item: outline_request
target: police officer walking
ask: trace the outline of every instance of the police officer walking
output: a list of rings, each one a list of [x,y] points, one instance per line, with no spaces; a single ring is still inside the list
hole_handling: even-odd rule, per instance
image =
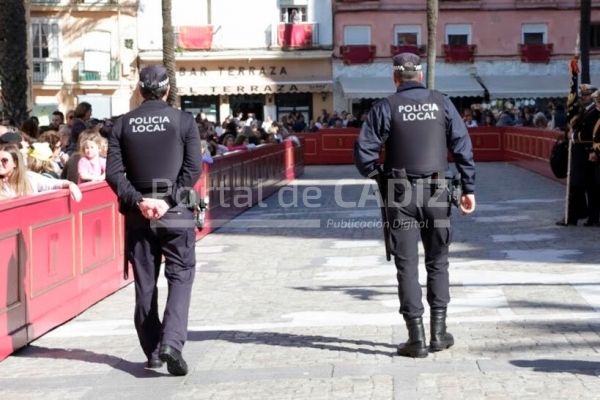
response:
[[[462,193],[459,206],[464,215],[475,211],[474,183],[475,173],[471,142],[465,125],[460,115],[448,98],[440,92],[426,89],[422,84],[423,76],[419,56],[411,53],[402,53],[393,57],[394,81],[397,88],[396,93],[374,104],[355,144],[355,163],[361,174],[372,178],[383,175],[388,179],[388,220],[391,236],[391,250],[396,265],[400,308],[408,329],[408,342],[398,347],[397,353],[402,356],[425,358],[429,352],[444,350],[455,344],[452,335],[446,331],[446,314],[449,301],[448,251],[451,238],[449,195],[445,177],[448,168],[447,149],[451,151],[461,178]],[[430,346],[427,346],[422,317],[424,311],[421,288],[418,279],[418,237],[423,241],[427,274],[427,298],[430,308]],[[385,147],[385,161],[382,167],[378,164],[381,147]]]
[[[138,108],[126,114],[115,122],[110,139],[107,162],[106,180],[118,197],[121,211],[125,217],[126,262],[131,262],[134,271],[136,300],[134,318],[139,341],[148,360],[146,367],[159,369],[166,361],[168,371],[173,375],[187,375],[188,368],[181,352],[187,337],[188,316],[192,286],[195,274],[195,233],[193,215],[189,201],[190,190],[201,174],[201,150],[199,133],[192,115],[172,108],[165,101],[170,88],[166,69],[159,65],[152,65],[140,70],[139,89],[144,101]],[[157,281],[162,257],[165,261],[165,273],[168,283],[168,295],[162,322],[159,318]]]

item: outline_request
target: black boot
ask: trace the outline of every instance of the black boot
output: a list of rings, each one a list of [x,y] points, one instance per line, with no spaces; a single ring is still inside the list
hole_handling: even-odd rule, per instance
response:
[[[408,341],[402,345],[398,345],[397,354],[401,356],[417,358],[422,358],[427,357],[428,353],[422,317],[405,319],[409,337]]]
[[[453,336],[450,333],[446,332],[446,316],[447,308],[437,308],[435,309],[431,309],[430,324],[431,334],[430,351],[433,352],[441,351],[453,346],[454,342]]]

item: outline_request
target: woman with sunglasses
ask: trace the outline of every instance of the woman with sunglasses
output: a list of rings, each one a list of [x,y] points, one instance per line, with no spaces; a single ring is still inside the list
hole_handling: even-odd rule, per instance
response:
[[[68,188],[72,199],[79,202],[83,195],[76,184],[66,180],[48,178],[34,172],[27,170],[21,153],[16,145],[0,145],[0,199],[5,199],[19,197],[51,190]]]

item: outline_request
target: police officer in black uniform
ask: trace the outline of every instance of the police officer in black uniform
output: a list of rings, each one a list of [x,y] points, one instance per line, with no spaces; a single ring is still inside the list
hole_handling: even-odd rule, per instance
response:
[[[451,237],[450,216],[450,207],[445,176],[448,169],[447,156],[448,149],[452,152],[457,168],[461,175],[460,182],[463,192],[460,198],[460,209],[465,215],[475,210],[474,184],[475,173],[471,142],[465,124],[456,109],[447,97],[439,92],[427,89],[421,84],[423,77],[419,56],[411,53],[402,53],[393,57],[394,81],[397,88],[396,93],[374,104],[355,144],[355,163],[361,174],[372,178],[383,173],[388,179],[389,223],[391,230],[391,250],[396,264],[400,310],[407,324],[409,338],[406,344],[398,346],[398,355],[414,357],[426,357],[429,351],[438,351],[451,347],[454,342],[452,335],[446,331],[446,314],[449,301],[448,251]],[[418,278],[418,242],[420,236],[423,243],[427,276],[427,298],[431,313],[431,340],[428,348],[422,318],[423,313],[422,294]],[[383,166],[379,165],[380,150],[385,145],[385,161]]]
[[[147,368],[159,368],[166,362],[169,373],[176,375],[187,375],[188,368],[181,352],[187,337],[188,316],[192,286],[195,274],[195,233],[192,206],[189,201],[191,190],[201,174],[201,150],[199,133],[192,115],[170,107],[165,101],[170,88],[166,69],[159,65],[152,65],[140,70],[139,89],[144,101],[138,108],[124,115],[115,122],[109,142],[106,180],[118,197],[121,211],[125,217],[126,258],[132,263],[134,273],[136,300],[134,319],[141,346],[148,360]],[[165,273],[168,283],[168,296],[161,324],[159,317],[157,300],[158,294],[156,285],[162,257],[165,261]]]

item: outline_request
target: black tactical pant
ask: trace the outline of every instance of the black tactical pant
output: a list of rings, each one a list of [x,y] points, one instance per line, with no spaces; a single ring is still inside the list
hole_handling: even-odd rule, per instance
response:
[[[406,318],[420,317],[423,313],[422,292],[418,279],[418,242],[421,237],[425,253],[425,265],[427,273],[427,300],[431,308],[439,308],[446,307],[450,300],[448,266],[448,252],[451,239],[450,208],[445,180],[417,179],[419,180],[407,180],[403,183],[393,184],[393,198],[397,204],[391,204],[389,209],[392,244],[391,250],[394,257],[397,271],[398,291],[400,303],[400,312]]]
[[[589,209],[588,204],[589,196],[593,198],[594,194],[589,187],[589,169],[588,152],[585,144],[579,143],[575,143],[571,145],[571,152],[568,200],[567,222],[571,224],[576,224],[578,220],[589,216]]]
[[[195,274],[195,232],[192,212],[186,208],[171,208],[159,221],[148,221],[136,209],[126,214],[126,234],[128,258],[133,265],[136,301],[134,315],[135,325],[141,346],[147,358],[158,355],[158,348],[163,343],[181,351],[187,338],[188,315],[190,303],[192,286]],[[168,282],[168,294],[162,322],[160,321],[158,311],[158,291],[156,285],[163,255],[165,263],[165,275]]]

